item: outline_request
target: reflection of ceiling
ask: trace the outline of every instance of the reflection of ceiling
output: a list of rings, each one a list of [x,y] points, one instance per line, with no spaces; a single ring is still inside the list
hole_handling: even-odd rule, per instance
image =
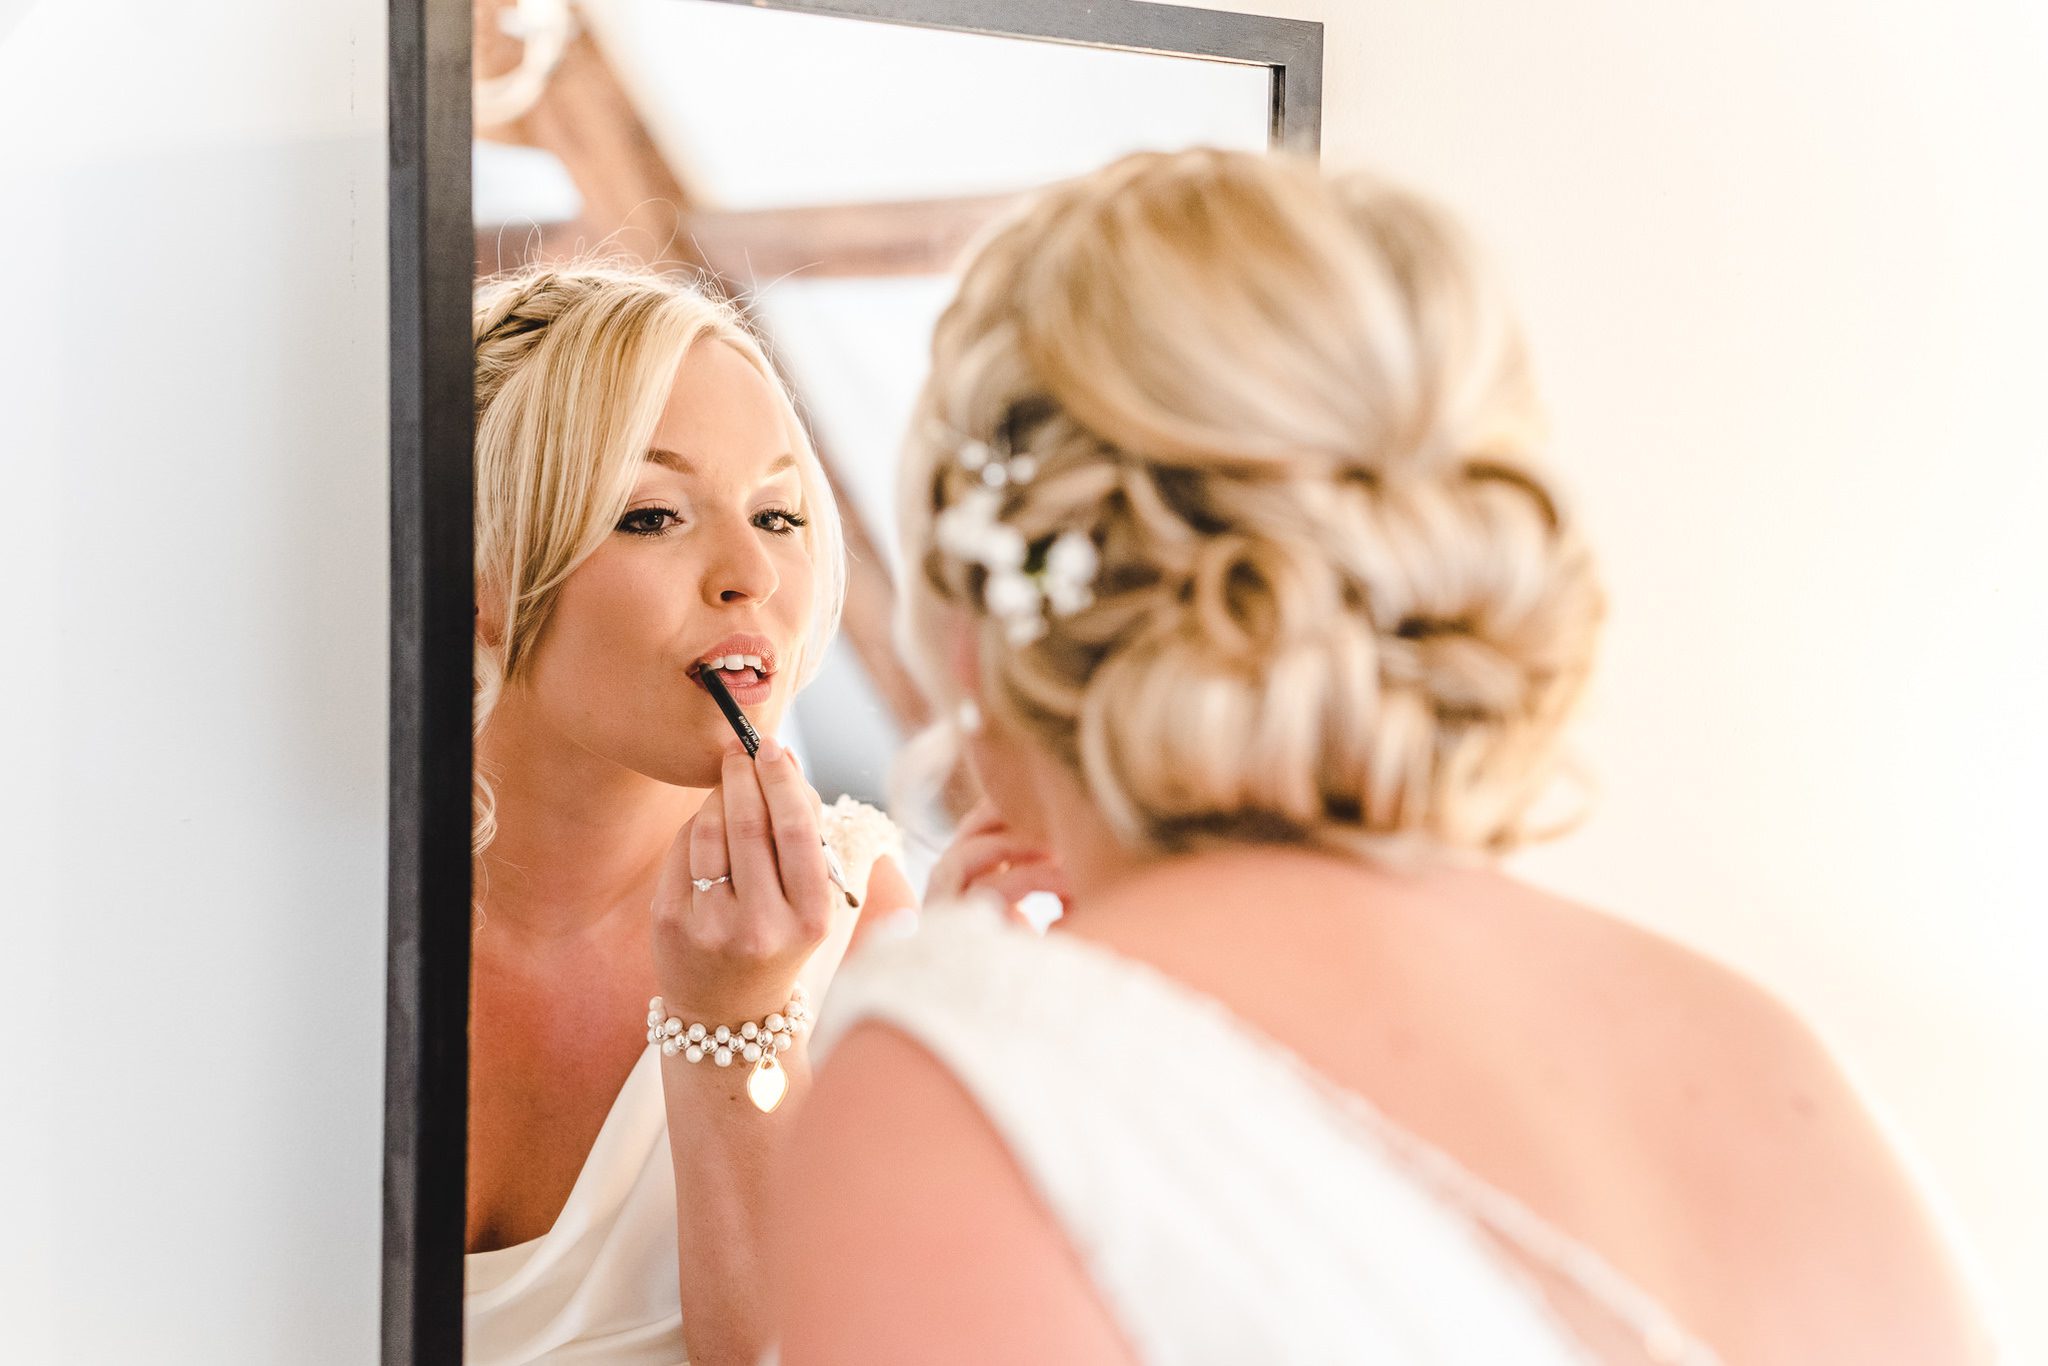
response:
[[[1265,68],[936,31],[690,0],[583,0],[580,10],[679,176],[710,207],[743,208],[964,196],[1014,191],[1084,172],[1129,150],[1206,144],[1261,150],[1267,145],[1271,78]]]
[[[916,394],[925,374],[932,326],[953,292],[946,278],[809,281],[796,276],[770,285],[754,299],[754,308],[775,341],[778,356],[803,394],[810,420],[832,452],[842,484],[895,573],[896,518],[894,472]]]
[[[543,149],[491,141],[478,136],[472,146],[473,221],[480,232],[507,226],[546,225],[573,222],[583,213],[584,202],[568,169],[556,155]]]
[[[830,456],[845,512],[863,522],[890,583],[901,583],[895,498],[898,456],[914,399],[924,378],[931,327],[953,292],[947,277],[807,279],[799,275],[770,283],[753,298],[753,308],[804,404],[805,418]],[[879,801],[902,737],[899,723],[879,701],[851,649],[841,644],[798,704],[797,715],[812,749],[806,759],[820,790],[845,791]]]

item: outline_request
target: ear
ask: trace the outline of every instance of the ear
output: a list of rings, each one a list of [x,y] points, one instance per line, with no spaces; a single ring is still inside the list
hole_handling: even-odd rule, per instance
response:
[[[475,631],[479,640],[489,647],[495,648],[502,644],[504,636],[504,628],[502,595],[492,592],[487,585],[477,584],[474,594],[474,611]]]

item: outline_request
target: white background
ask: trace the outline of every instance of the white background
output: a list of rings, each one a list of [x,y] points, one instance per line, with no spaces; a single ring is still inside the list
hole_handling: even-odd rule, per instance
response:
[[[384,6],[377,0],[160,6],[121,0],[0,1],[0,632],[0,1075],[0,1359],[12,1363],[372,1363],[377,1354],[383,1012],[387,524]]]

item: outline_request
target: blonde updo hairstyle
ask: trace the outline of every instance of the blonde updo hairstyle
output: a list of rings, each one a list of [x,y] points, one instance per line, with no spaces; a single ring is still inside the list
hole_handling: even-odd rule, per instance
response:
[[[810,633],[791,665],[799,688],[814,674],[836,625],[845,586],[841,530],[831,491],[787,390],[736,308],[683,278],[594,263],[528,269],[479,282],[474,297],[475,390],[475,555],[477,596],[502,627],[491,640],[479,629],[475,649],[474,734],[480,738],[503,690],[529,663],[567,578],[605,541],[623,515],[679,369],[693,345],[711,339],[732,347],[767,380],[778,401],[798,465],[807,525],[800,534],[817,571]],[[473,781],[473,853],[481,853],[496,833],[495,802],[487,774],[479,766]]]
[[[1394,861],[1508,850],[1529,836],[1527,814],[1553,774],[1563,725],[1587,675],[1604,603],[1588,551],[1539,465],[1540,420],[1518,331],[1451,223],[1417,198],[1365,179],[1324,179],[1311,164],[1237,152],[1138,154],[1046,192],[984,242],[938,327],[901,486],[909,576],[902,628],[932,677],[951,687],[943,633],[963,608],[972,624],[984,717],[1063,760],[1126,847],[1158,853],[1244,839],[1304,844]],[[1001,516],[1038,554],[1062,530],[1085,530],[1100,548],[1092,603],[1019,646],[980,599],[987,573],[934,544],[934,520],[977,480],[958,455],[969,442],[1032,459],[1036,477],[1005,490]]]

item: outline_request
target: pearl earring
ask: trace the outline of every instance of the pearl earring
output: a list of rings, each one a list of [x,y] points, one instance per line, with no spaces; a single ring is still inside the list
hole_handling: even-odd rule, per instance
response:
[[[955,708],[955,721],[958,728],[964,735],[977,735],[982,729],[982,717],[979,707],[972,698],[962,698]]]

